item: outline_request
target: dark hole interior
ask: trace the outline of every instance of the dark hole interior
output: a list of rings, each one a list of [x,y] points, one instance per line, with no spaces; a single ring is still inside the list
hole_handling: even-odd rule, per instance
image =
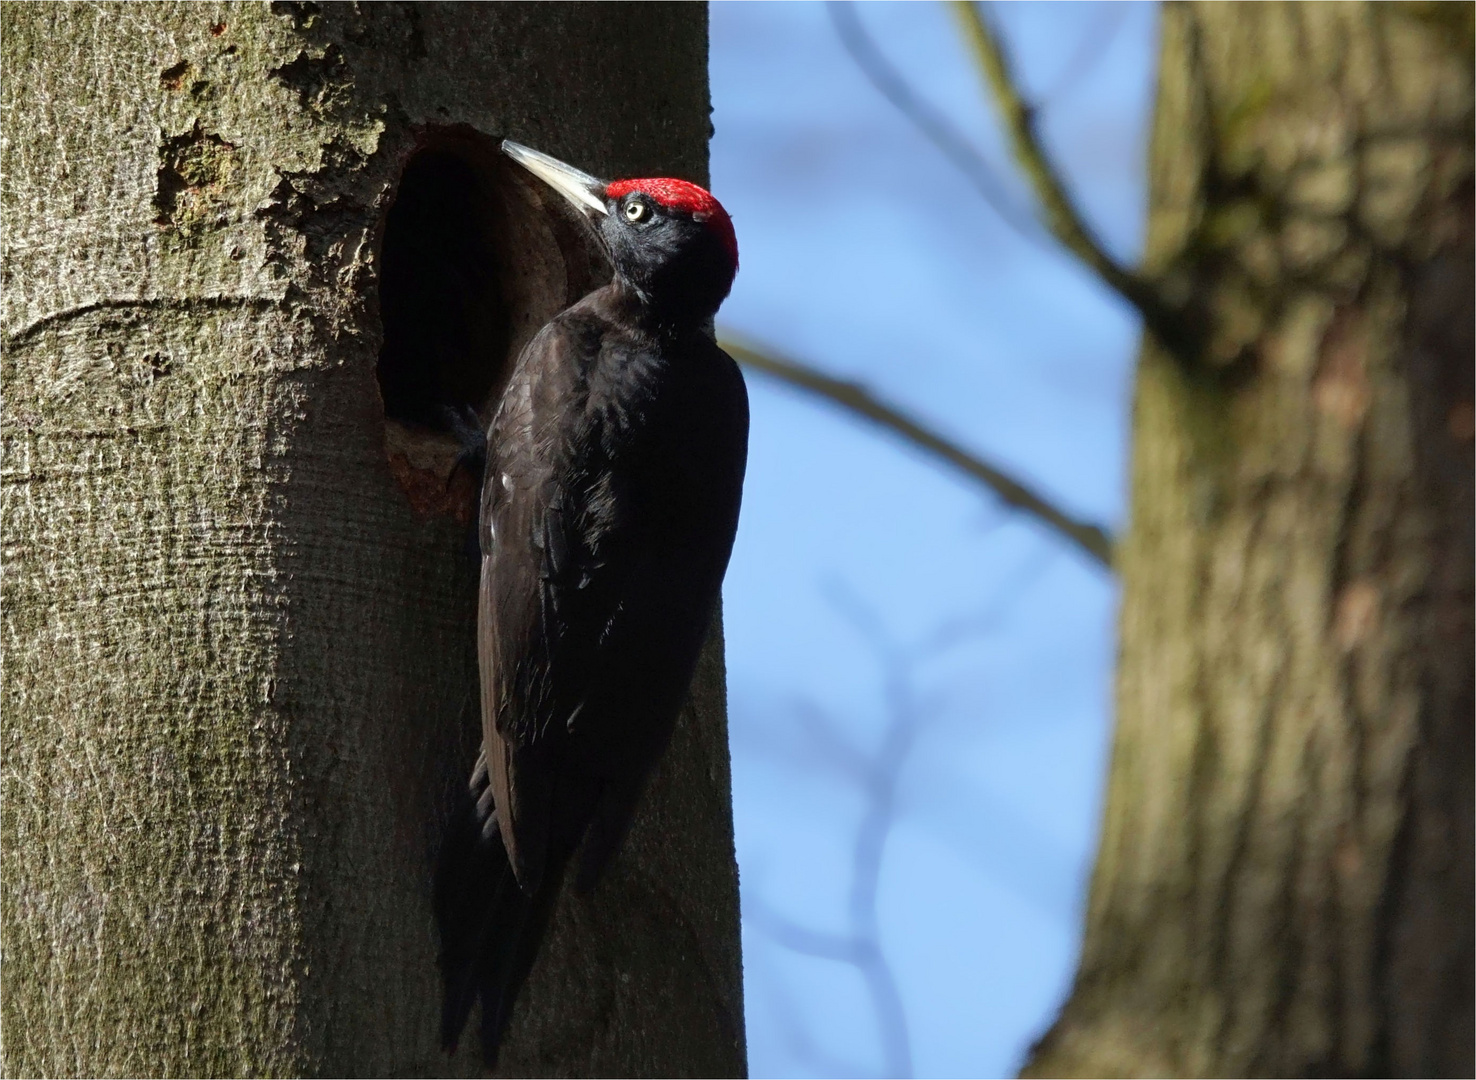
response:
[[[425,149],[408,163],[395,200],[387,215],[381,258],[380,301],[384,338],[377,370],[386,416],[400,423],[447,430],[447,409],[483,408],[499,375],[510,342],[510,312],[498,279],[498,259],[493,235],[491,186],[465,157],[440,149]]]

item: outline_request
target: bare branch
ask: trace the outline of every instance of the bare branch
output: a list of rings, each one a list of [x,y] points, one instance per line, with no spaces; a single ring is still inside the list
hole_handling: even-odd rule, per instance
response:
[[[912,1054],[906,1014],[896,980],[882,949],[877,909],[883,851],[898,818],[898,789],[913,746],[925,719],[914,692],[911,662],[895,647],[880,620],[861,599],[842,584],[831,590],[839,611],[867,639],[883,668],[887,685],[888,722],[882,744],[870,755],[860,779],[866,806],[854,840],[849,905],[850,934],[835,934],[810,930],[780,916],[757,899],[745,903],[745,916],[777,943],[796,952],[850,964],[863,976],[872,999],[885,1058],[885,1076],[912,1076]]]
[[[944,115],[918,96],[885,57],[864,29],[851,4],[830,0],[826,6],[840,41],[869,82],[961,171],[1002,219],[1024,237],[1038,241],[1044,239],[1036,222],[1010,199],[1006,187],[990,164],[960,131]]]
[[[859,963],[866,946],[853,937],[805,928],[773,910],[761,900],[750,898],[745,901],[745,917],[778,944],[794,952],[818,958],[853,964]]]
[[[880,399],[860,384],[827,376],[811,367],[734,338],[726,329],[720,339],[721,346],[743,365],[819,396],[900,436],[912,444],[945,461],[989,489],[1006,504],[1030,514],[1067,539],[1110,572],[1112,565],[1112,537],[1100,526],[1075,519],[1020,482]]]
[[[856,969],[867,985],[877,1017],[886,1061],[882,1076],[907,1077],[912,1075],[912,1058],[904,1006],[893,974],[882,952],[873,927],[848,934],[837,934],[806,928],[779,914],[755,897],[745,897],[743,918],[779,945],[798,954],[847,964]]]
[[[1009,58],[994,28],[990,26],[979,4],[968,0],[954,0],[952,7],[958,17],[965,38],[992,92],[1018,163],[1034,191],[1044,213],[1046,225],[1059,242],[1092,270],[1100,280],[1138,310],[1150,332],[1168,349],[1181,357],[1191,354],[1186,328],[1152,282],[1119,263],[1107,252],[1079,212],[1038,136],[1035,108],[1024,99],[1017,86]]]
[[[841,579],[826,583],[826,598],[872,651],[885,683],[886,724],[880,743],[868,753],[855,751],[826,719],[818,734],[857,759],[860,767],[845,770],[854,776],[863,798],[863,813],[852,842],[848,931],[838,932],[808,928],[775,911],[751,889],[744,895],[743,920],[782,948],[803,955],[850,965],[863,977],[870,995],[885,1058],[883,1076],[911,1076],[912,1052],[906,1012],[896,979],[882,947],[878,908],[884,850],[902,814],[901,786],[915,747],[936,713],[918,687],[918,671],[947,635],[935,630],[909,647],[898,640],[875,610]],[[1023,590],[1013,576],[978,621],[993,621],[1021,599]],[[802,1050],[811,1046],[803,1030],[786,1018],[794,1045]]]
[[[1006,614],[1028,590],[1034,587],[1060,550],[1053,545],[1039,544],[1006,579],[1006,584],[983,611],[976,611],[970,616],[950,618],[939,624],[917,647],[921,652],[942,654],[968,642],[993,635],[1000,629]]]
[[[797,733],[805,736],[814,748],[818,759],[851,780],[863,786],[871,782],[873,769],[871,761],[841,729],[841,725],[825,710],[811,700],[802,698],[795,703]]]
[[[1037,112],[1044,112],[1075,91],[1080,82],[1095,68],[1122,28],[1131,9],[1128,4],[1110,3],[1103,6],[1083,36],[1075,51],[1062,68],[1048,89],[1043,92],[1037,104]]]

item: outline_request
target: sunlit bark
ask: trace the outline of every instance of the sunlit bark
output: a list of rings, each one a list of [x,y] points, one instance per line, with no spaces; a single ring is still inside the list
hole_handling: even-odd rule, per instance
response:
[[[3,12],[4,683],[3,696],[3,1072],[8,1075],[442,1075],[477,1071],[471,1052],[448,1063],[436,1048],[439,995],[429,877],[448,793],[470,772],[478,733],[472,609],[476,580],[445,440],[385,418],[399,391],[375,378],[382,340],[379,260],[386,213],[408,159],[426,145],[467,164],[473,212],[455,228],[486,243],[491,261],[461,282],[506,325],[465,329],[464,341],[500,341],[498,350],[467,357],[450,393],[486,399],[510,350],[590,276],[577,250],[471,132],[516,136],[599,172],[704,176],[708,135],[705,10],[699,5],[4,4]],[[720,637],[715,635],[676,739],[616,866],[591,898],[564,897],[501,1059],[510,1075],[735,1075],[745,1068]]]

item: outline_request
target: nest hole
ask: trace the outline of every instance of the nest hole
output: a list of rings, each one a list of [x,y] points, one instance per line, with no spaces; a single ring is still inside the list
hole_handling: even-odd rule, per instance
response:
[[[465,443],[455,432],[470,422],[485,427],[522,346],[551,316],[602,282],[609,273],[585,227],[562,207],[561,202],[499,152],[500,140],[463,127],[426,130],[406,163],[384,223],[380,262],[379,303],[383,334],[377,373],[386,422],[386,446],[392,470],[418,512],[469,518],[476,483],[456,483],[457,464]]]

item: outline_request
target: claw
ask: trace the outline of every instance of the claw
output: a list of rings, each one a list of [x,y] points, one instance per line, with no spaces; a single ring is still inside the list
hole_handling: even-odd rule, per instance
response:
[[[485,469],[487,455],[486,434],[478,414],[471,406],[463,404],[459,406],[442,406],[439,411],[450,432],[461,445],[462,449],[447,480],[448,489],[458,469],[464,467],[470,469],[479,481]]]

